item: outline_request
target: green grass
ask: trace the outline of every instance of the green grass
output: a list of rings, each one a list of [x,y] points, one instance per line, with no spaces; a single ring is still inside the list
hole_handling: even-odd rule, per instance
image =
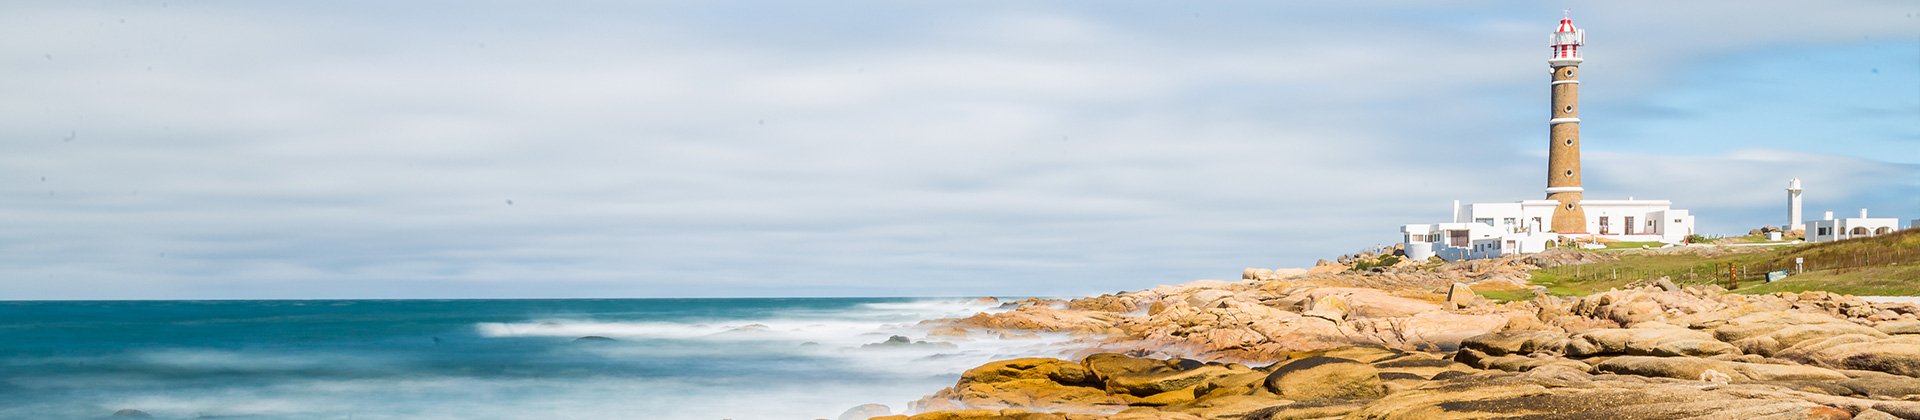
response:
[[[1558,267],[1531,271],[1532,283],[1547,287],[1549,293],[1556,295],[1585,295],[1665,276],[1682,285],[1715,284],[1725,287],[1728,264],[1741,266],[1744,275],[1735,293],[1757,294],[1817,290],[1860,295],[1920,295],[1920,230],[1908,230],[1878,237],[1826,243],[1775,247],[1753,252],[1710,257],[1695,255],[1620,255],[1619,260],[1575,266]],[[1809,272],[1772,283],[1753,278],[1759,271],[1791,269],[1796,258],[1803,259]]]
[[[1656,241],[1647,241],[1645,242],[1608,242],[1603,244],[1608,250],[1623,249],[1659,248],[1666,244]]]
[[[1855,295],[1882,296],[1920,296],[1920,265],[1869,268],[1842,273],[1831,271],[1821,271],[1792,276],[1776,282],[1759,284],[1739,289],[1737,293],[1758,294],[1781,292],[1799,292],[1816,290]]]
[[[1756,235],[1747,235],[1732,237],[1718,238],[1712,241],[1716,243],[1737,244],[1764,243],[1786,242],[1803,238],[1799,236],[1789,235],[1783,235],[1781,242],[1768,240],[1766,234],[1758,234]]]
[[[1551,295],[1586,295],[1665,275],[1670,276],[1677,284],[1703,284],[1724,282],[1727,264],[1751,265],[1769,260],[1777,250],[1708,258],[1695,255],[1622,255],[1618,261],[1613,261],[1532,271],[1532,283],[1547,287]]]
[[[1531,300],[1535,297],[1535,293],[1531,290],[1525,289],[1512,289],[1508,290],[1501,290],[1475,291],[1476,294],[1489,299],[1502,302],[1521,301]]]

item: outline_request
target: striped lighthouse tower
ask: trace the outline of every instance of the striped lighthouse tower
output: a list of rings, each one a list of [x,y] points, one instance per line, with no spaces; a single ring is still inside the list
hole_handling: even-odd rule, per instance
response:
[[[1583,60],[1578,49],[1583,45],[1584,31],[1576,28],[1570,18],[1563,18],[1550,38],[1553,55],[1549,62],[1552,70],[1551,93],[1549,168],[1546,199],[1558,202],[1550,226],[1551,231],[1557,233],[1587,233],[1587,220],[1582,206],[1583,190],[1581,181],[1578,94],[1578,69]]]

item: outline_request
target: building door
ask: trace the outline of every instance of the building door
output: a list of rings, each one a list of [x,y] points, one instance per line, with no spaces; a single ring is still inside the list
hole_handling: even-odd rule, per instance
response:
[[[1626,216],[1623,220],[1624,235],[1635,235],[1635,217],[1631,216]]]
[[[1602,216],[1598,219],[1599,225],[1600,234],[1604,235],[1608,235],[1612,234],[1610,227],[1610,217]]]

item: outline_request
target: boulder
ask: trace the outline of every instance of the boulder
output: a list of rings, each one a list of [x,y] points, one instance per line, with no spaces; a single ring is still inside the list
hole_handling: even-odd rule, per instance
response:
[[[1320,318],[1339,323],[1345,321],[1348,314],[1352,309],[1346,300],[1340,296],[1330,294],[1314,300],[1307,310],[1301,315]]]
[[[1334,357],[1317,356],[1290,361],[1275,368],[1266,380],[1267,388],[1284,398],[1298,400],[1374,398],[1384,394],[1377,368],[1354,360]]]
[[[1909,334],[1920,334],[1920,321],[1896,321],[1894,322],[1884,322],[1874,326],[1875,329],[1886,334],[1892,335]]]
[[[1241,396],[1229,396],[1197,401],[1193,403],[1171,408],[1179,412],[1195,415],[1203,419],[1216,420],[1223,420],[1230,419],[1237,420],[1246,418],[1250,414],[1270,407],[1287,404],[1291,401],[1276,399],[1270,396],[1262,396],[1245,395]]]
[[[1566,355],[1577,357],[1608,355],[1630,355],[1692,357],[1702,357],[1726,354],[1740,354],[1739,350],[1732,345],[1715,339],[1713,335],[1703,331],[1669,327],[1665,328],[1596,329],[1577,334],[1570,339],[1566,348]]]
[[[1620,356],[1609,359],[1594,366],[1597,370],[1611,373],[1693,380],[1708,380],[1717,376],[1725,379],[1719,382],[1736,381],[1824,380],[1847,380],[1847,376],[1837,371],[1809,366],[1731,362],[1699,358],[1675,357]]]
[[[1445,302],[1447,302],[1458,307],[1463,307],[1470,306],[1479,298],[1467,284],[1456,282],[1449,287]]]
[[[1846,411],[1808,401],[1756,394],[1772,392],[1765,388],[1744,388],[1739,385],[1701,387],[1698,382],[1665,380],[1605,380],[1571,381],[1520,374],[1496,374],[1462,378],[1411,392],[1398,392],[1371,402],[1346,417],[1373,419],[1472,419],[1495,418],[1648,419],[1845,419]]]
[[[1668,277],[1661,277],[1653,282],[1653,285],[1663,291],[1670,292],[1676,292],[1682,289],[1677,285]]]
[[[1194,369],[1177,371],[1153,371],[1119,375],[1106,380],[1106,387],[1109,392],[1130,394],[1136,396],[1144,397],[1197,386],[1205,382],[1238,373],[1226,367],[1220,366],[1203,366]]]
[[[1247,420],[1290,420],[1339,418],[1359,409],[1365,405],[1366,401],[1362,400],[1317,400],[1298,402],[1264,408],[1247,414],[1243,418]]]
[[[870,403],[853,407],[845,411],[837,417],[837,420],[866,420],[875,417],[887,416],[892,415],[891,408],[885,405]]]
[[[1569,340],[1566,334],[1553,331],[1503,331],[1494,333],[1480,335],[1469,338],[1461,342],[1460,348],[1476,350],[1491,356],[1516,355],[1527,355],[1537,353],[1559,354],[1566,350]]]
[[[1065,385],[1043,379],[1021,379],[987,383],[972,383],[956,386],[949,395],[936,394],[935,397],[949,397],[964,408],[986,409],[1024,408],[1051,411],[1097,410],[1106,407],[1116,407],[1126,405],[1127,401],[1097,388]]]
[[[1114,377],[1119,376],[1167,369],[1166,363],[1159,360],[1133,357],[1115,353],[1101,353],[1087,356],[1081,364],[1094,376],[1096,380],[1104,383]]]
[[[1796,352],[1792,354],[1797,360],[1809,363],[1837,368],[1874,371],[1920,378],[1920,336],[1910,335],[1901,335],[1896,337],[1869,341],[1858,341],[1828,346],[1803,353]]]
[[[1252,268],[1250,267],[1243,270],[1243,280],[1271,281],[1278,278],[1273,269],[1259,268]]]
[[[1094,383],[1093,377],[1089,371],[1080,364],[1064,360],[1048,358],[1022,358],[993,362],[965,371],[960,378],[960,383],[988,383],[1027,379],[1040,379],[1068,385],[1085,385]]]

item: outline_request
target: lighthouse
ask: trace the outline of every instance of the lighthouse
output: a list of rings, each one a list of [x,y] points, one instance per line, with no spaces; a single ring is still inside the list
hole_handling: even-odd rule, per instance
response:
[[[1801,180],[1797,178],[1790,179],[1787,187],[1788,223],[1784,226],[1785,230],[1805,230],[1802,214],[1802,187]]]
[[[1551,221],[1549,231],[1563,234],[1587,232],[1587,219],[1582,203],[1583,191],[1581,180],[1578,95],[1578,72],[1582,59],[1578,48],[1583,45],[1584,32],[1574,26],[1570,18],[1563,18],[1549,40],[1554,55],[1548,60],[1552,75],[1550,85],[1551,96],[1549,165],[1546,193],[1546,198],[1557,203]]]

